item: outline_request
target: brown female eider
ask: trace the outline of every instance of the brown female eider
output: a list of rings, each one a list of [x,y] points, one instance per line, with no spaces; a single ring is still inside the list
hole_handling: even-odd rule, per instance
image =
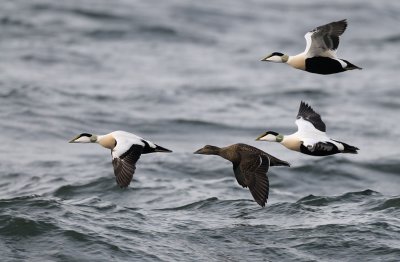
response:
[[[238,183],[243,187],[248,187],[254,199],[260,206],[264,207],[267,201],[269,192],[269,181],[267,176],[267,172],[270,166],[291,166],[288,162],[280,160],[277,158],[272,156],[261,150],[249,145],[239,143],[225,147],[220,148],[215,146],[207,145],[193,153],[195,154],[214,155],[218,155],[232,162],[235,176]]]

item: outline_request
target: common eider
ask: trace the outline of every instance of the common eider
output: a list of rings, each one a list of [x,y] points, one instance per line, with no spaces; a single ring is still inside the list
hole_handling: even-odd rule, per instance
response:
[[[269,182],[267,172],[270,166],[291,166],[288,162],[280,160],[277,158],[272,156],[261,150],[249,145],[239,143],[225,147],[220,148],[212,145],[207,145],[193,153],[195,154],[214,155],[218,155],[232,162],[233,166],[233,170],[237,181],[243,188],[248,187],[254,199],[260,206],[264,207],[267,201],[269,192]]]
[[[347,20],[342,20],[320,26],[305,34],[305,38],[307,43],[306,46],[305,51],[295,56],[291,56],[277,52],[272,53],[261,60],[264,61],[282,63],[286,63],[295,68],[309,72],[319,74],[332,74],[355,69],[363,69],[346,60],[337,58],[336,51],[339,45],[339,37],[345,32],[347,25]]]
[[[97,143],[106,148],[111,149],[112,161],[117,184],[122,188],[127,187],[131,181],[136,168],[136,163],[142,154],[158,152],[172,152],[172,151],[157,145],[134,134],[123,131],[115,131],[105,135],[98,135],[83,133],[77,136],[70,141],[70,143]]]
[[[340,153],[348,153],[357,154],[358,148],[330,138],[326,134],[326,127],[319,114],[314,111],[309,105],[302,101],[300,105],[299,111],[295,122],[298,128],[296,133],[289,135],[283,135],[273,131],[267,131],[260,136],[255,140],[274,142],[279,142],[288,149],[300,152],[308,155],[317,156],[325,156]]]

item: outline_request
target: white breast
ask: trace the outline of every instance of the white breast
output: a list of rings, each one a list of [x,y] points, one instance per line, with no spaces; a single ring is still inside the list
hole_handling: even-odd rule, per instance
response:
[[[305,61],[306,57],[304,53],[299,54],[294,56],[289,56],[287,63],[288,64],[297,69],[304,70],[305,70]]]

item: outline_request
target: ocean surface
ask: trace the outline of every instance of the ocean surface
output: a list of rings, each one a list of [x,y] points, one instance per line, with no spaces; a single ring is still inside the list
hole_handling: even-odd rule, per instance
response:
[[[327,2],[294,0],[273,2],[258,0],[237,1],[71,0],[2,0],[0,12],[0,261],[400,261],[400,1],[344,0]],[[346,18],[350,24],[341,41],[337,55],[365,69],[325,76],[317,75],[293,69],[286,65],[260,62],[264,56],[274,51],[296,54],[305,49],[304,34],[317,26]],[[274,167],[269,170],[270,194],[266,207],[262,208],[255,203],[248,189],[242,189],[235,180],[231,164],[220,157],[193,155],[194,151],[207,144],[225,146],[240,142],[250,144],[291,163],[292,167]],[[272,130],[288,135],[296,130],[294,122],[301,99],[308,102],[322,115],[330,136],[360,148],[360,153],[317,158],[290,151],[279,144],[253,141],[263,131]],[[66,143],[78,133],[104,134],[116,130],[132,132],[174,151],[170,154],[150,154],[141,156],[132,184],[125,190],[116,185],[109,151],[97,145]]]

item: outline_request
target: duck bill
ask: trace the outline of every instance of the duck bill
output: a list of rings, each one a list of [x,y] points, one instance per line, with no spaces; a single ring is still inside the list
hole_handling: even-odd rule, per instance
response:
[[[200,149],[194,152],[194,154],[203,154],[203,148]]]
[[[271,54],[270,54],[262,59],[261,60],[261,61],[265,61],[269,62],[269,60],[268,59],[273,55]]]
[[[81,136],[77,135],[79,136],[76,136],[67,143],[76,143],[76,139],[77,139]]]
[[[267,133],[264,133],[262,134],[255,139],[255,141],[260,141],[262,137],[263,138],[266,134]]]

